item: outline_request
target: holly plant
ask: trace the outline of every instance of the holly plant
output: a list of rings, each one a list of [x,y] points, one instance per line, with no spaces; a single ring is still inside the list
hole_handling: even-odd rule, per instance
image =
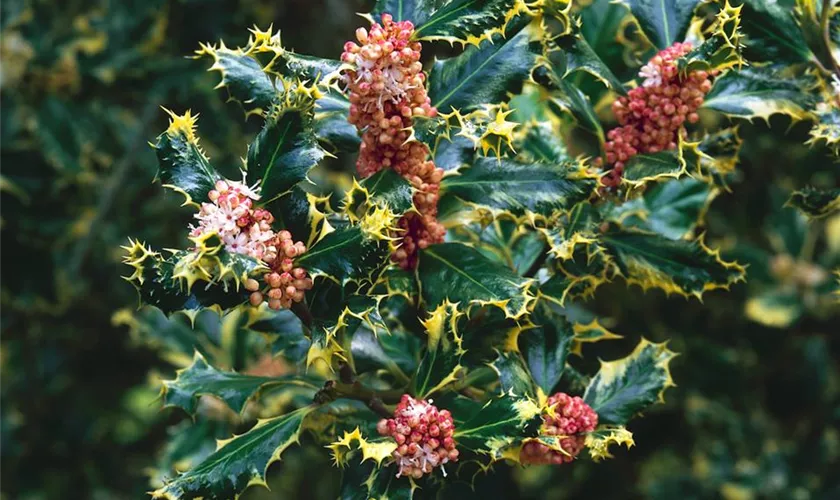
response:
[[[219,87],[258,129],[239,164],[218,170],[200,147],[198,114],[169,109],[170,125],[154,142],[161,184],[183,196],[182,214],[193,217],[182,248],[161,250],[132,239],[124,258],[144,306],[138,313],[122,312],[115,319],[158,346],[168,361],[183,368],[162,384],[162,401],[195,416],[195,425],[179,427],[161,459],[153,498],[235,499],[251,484],[265,484],[267,467],[291,453],[321,454],[342,471],[341,498],[433,497],[460,483],[471,484],[501,467],[575,467],[576,462],[609,459],[617,446],[633,446],[632,422],[664,400],[675,352],[637,332],[612,333],[590,308],[603,285],[658,289],[678,300],[698,300],[745,280],[745,266],[724,258],[702,231],[706,209],[735,175],[739,149],[738,121],[779,115],[810,120],[824,87],[805,87],[761,62],[748,61],[745,15],[748,9],[773,11],[769,2],[624,1],[605,7],[622,21],[615,39],[593,43],[592,31],[600,29],[591,7],[562,0],[379,0],[332,60],[299,54],[284,45],[279,32],[254,28],[243,47],[203,43],[194,55],[220,76]],[[634,349],[595,362],[597,350],[623,335],[634,340]],[[821,53],[801,77],[826,80],[830,55]]]

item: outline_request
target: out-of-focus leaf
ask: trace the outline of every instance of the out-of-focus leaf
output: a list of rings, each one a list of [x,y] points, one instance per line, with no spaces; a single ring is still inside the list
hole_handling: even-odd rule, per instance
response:
[[[833,189],[823,190],[812,188],[807,188],[793,192],[787,204],[796,208],[812,218],[821,218],[832,214],[840,209],[840,189]]]
[[[194,468],[152,493],[154,499],[224,499],[235,498],[252,483],[264,484],[266,471],[273,462],[280,460],[283,452],[290,446],[298,441],[304,419],[314,408],[305,407],[282,416],[260,421],[248,432],[220,442],[217,450]]]
[[[745,306],[745,313],[750,320],[774,328],[787,328],[799,319],[805,311],[800,295],[795,289],[784,287],[766,290],[748,300]]]

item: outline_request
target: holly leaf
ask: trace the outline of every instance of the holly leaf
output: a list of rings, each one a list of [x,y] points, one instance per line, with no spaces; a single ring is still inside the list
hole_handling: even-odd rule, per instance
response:
[[[596,136],[600,143],[604,143],[604,133],[600,121],[587,96],[576,86],[565,79],[551,78],[552,93],[548,103],[559,115],[569,114],[579,126]],[[543,80],[539,75],[544,75],[543,68],[538,68],[536,73],[538,79]]]
[[[524,0],[451,0],[435,11],[422,22],[415,22],[416,26],[414,40],[442,40],[453,44],[457,42],[462,45],[479,45],[482,41],[490,39],[495,35],[504,37],[507,28],[511,21],[520,15],[528,12],[528,6]]]
[[[625,445],[628,449],[636,444],[633,439],[633,434],[623,426],[617,425],[600,425],[596,430],[586,435],[585,441],[585,445],[588,449],[593,460],[597,462],[605,458],[612,458],[609,448],[612,444],[621,445]]]
[[[302,256],[296,260],[296,265],[305,268],[313,278],[322,276],[337,283],[342,284],[371,280],[373,272],[381,267],[387,259],[388,244],[384,241],[370,237],[360,226],[349,226],[329,233],[316,243]]]
[[[245,110],[247,115],[254,114],[262,115],[269,108],[278,90],[269,75],[265,73],[261,64],[251,55],[240,49],[229,49],[223,44],[219,47],[203,43],[196,53],[196,57],[210,56],[213,60],[213,64],[207,71],[217,71],[222,78],[216,88],[225,88],[230,99],[240,103]]]
[[[795,207],[807,216],[811,218],[822,218],[832,214],[840,209],[840,189],[829,189],[823,190],[809,187],[792,193],[787,205]]]
[[[529,373],[521,354],[516,351],[504,351],[498,353],[497,357],[490,365],[492,369],[496,372],[499,378],[501,392],[504,394],[510,393],[518,396],[524,396],[532,398],[536,398],[536,393],[534,381]]]
[[[349,113],[350,104],[349,100],[344,94],[333,89],[329,89],[325,94],[318,98],[315,104],[315,110],[313,122],[314,133],[319,140],[335,151],[345,152],[349,153],[358,151],[360,143],[360,137],[355,127],[347,121]]]
[[[326,214],[319,209],[319,203],[326,203],[325,199],[319,198],[303,190],[300,185],[296,185],[286,192],[263,206],[274,215],[281,228],[288,230],[296,240],[304,241],[308,249],[316,241],[325,235],[324,233],[330,228],[326,221]]]
[[[661,50],[670,46],[675,42],[684,40],[696,7],[701,2],[694,0],[621,0],[630,10],[644,33],[654,46]]]
[[[532,25],[510,31],[516,34],[506,38],[500,35],[496,35],[476,46],[470,47],[457,57],[436,61],[429,75],[428,92],[432,106],[436,107],[440,112],[447,113],[454,109],[463,110],[476,108],[486,103],[498,103],[505,102],[509,93],[515,93],[530,76],[541,50],[537,35],[538,27]]]
[[[669,363],[677,355],[668,349],[665,343],[659,344],[653,343],[643,338],[631,354],[625,358],[609,362],[601,361],[600,369],[590,382],[583,397],[584,401],[596,411],[600,423],[623,425],[634,416],[657,402],[664,402],[664,390],[674,385],[670,372]]]
[[[184,115],[178,115],[168,110],[164,110],[170,115],[170,121],[168,129],[158,137],[154,147],[157,155],[159,168],[158,177],[165,186],[181,193],[186,197],[186,204],[197,204],[207,200],[209,191],[213,189],[216,181],[222,178],[211,164],[199,145],[199,138],[195,135],[197,116],[193,116],[188,110]]]
[[[531,375],[544,394],[552,395],[562,376],[575,334],[573,327],[566,319],[542,306],[533,316],[533,320],[538,326],[523,330],[518,337],[518,346],[526,362]]]
[[[704,244],[701,237],[693,241],[679,240],[670,240],[658,235],[629,230],[616,229],[609,231],[601,236],[600,241],[608,255],[616,271],[625,278],[628,284],[637,284],[645,290],[652,288],[660,288],[668,294],[675,293],[686,297],[693,296],[699,299],[705,291],[723,288],[727,289],[734,283],[745,280],[745,268],[734,262],[727,262],[720,259],[719,251],[711,249]]]
[[[473,248],[459,243],[444,243],[430,246],[420,252],[417,273],[421,287],[421,294],[428,307],[436,308],[447,301],[460,304],[468,308],[474,305],[491,305],[502,309],[507,317],[518,318],[528,311],[534,299],[529,290],[534,280],[521,277],[505,266],[492,261]]]
[[[633,191],[650,183],[657,183],[665,180],[678,179],[686,176],[691,172],[700,171],[701,163],[706,157],[699,149],[699,143],[689,143],[681,139],[677,149],[653,153],[639,154],[635,155],[626,162],[621,181],[628,187],[628,195],[632,194]]]
[[[813,98],[807,90],[814,85],[809,77],[785,77],[772,68],[765,67],[744,68],[740,71],[731,71],[716,79],[711,90],[703,103],[702,108],[718,111],[729,117],[736,117],[751,120],[758,118],[766,120],[774,114],[784,114],[795,120],[808,119],[811,115],[809,110],[813,104]]]
[[[585,201],[593,194],[597,184],[597,178],[587,172],[584,166],[575,162],[547,163],[523,163],[507,159],[479,158],[468,168],[459,169],[456,174],[446,176],[441,183],[441,189],[480,209],[488,210],[496,217],[506,215],[518,219],[524,217],[532,219],[536,216],[550,218],[558,212],[570,210],[580,203]]]
[[[742,10],[742,31],[746,35],[749,59],[786,64],[794,64],[808,61],[813,57],[794,16],[794,11],[789,6],[777,0],[744,0]]]
[[[278,98],[278,104],[272,107],[267,116],[265,125],[248,149],[246,165],[247,173],[246,178],[249,185],[258,185],[264,204],[284,194],[306,178],[309,170],[324,158],[325,152],[318,143],[312,128],[314,101],[310,89],[300,85],[285,90]]]
[[[565,57],[565,72],[563,78],[580,71],[590,74],[609,88],[620,94],[626,94],[623,84],[602,60],[580,33],[558,38],[555,43]]]
[[[283,452],[290,446],[298,441],[304,419],[315,408],[305,407],[282,416],[260,421],[250,430],[245,433],[223,441],[219,441],[217,450],[194,468],[152,493],[152,499],[184,500],[193,499],[226,499],[235,498],[251,484],[265,484],[265,475],[268,468],[273,462],[280,460]]]
[[[811,137],[806,144],[813,145],[818,145],[826,147],[836,156],[840,156],[840,109],[833,107],[829,107],[821,112],[818,107],[817,118],[817,122],[810,132]]]
[[[504,449],[522,438],[527,428],[536,427],[540,419],[540,407],[532,400],[511,395],[503,395],[490,400],[473,416],[467,421],[456,426],[454,437],[458,445],[475,452],[489,455],[494,460],[502,458]]]
[[[744,312],[749,319],[763,325],[773,328],[787,328],[798,320],[806,310],[800,294],[795,288],[779,287],[762,291],[757,295],[749,298],[745,305]]]
[[[621,223],[625,227],[629,227],[659,234],[669,239],[677,240],[683,238],[693,230],[717,193],[705,182],[692,178],[685,178],[674,181],[662,183],[647,191],[643,196],[609,208],[606,215],[608,219]]]
[[[413,200],[414,190],[408,181],[391,169],[383,169],[378,172],[364,179],[360,182],[354,180],[353,187],[346,192],[345,212],[349,214],[352,220],[359,218],[376,208],[387,209],[396,215],[401,215],[413,208]]]
[[[446,0],[378,0],[371,12],[372,16],[379,21],[383,13],[387,13],[391,15],[394,21],[410,21],[416,26],[422,25]]]
[[[178,371],[176,379],[163,382],[163,397],[165,406],[178,406],[191,414],[195,414],[199,398],[203,395],[212,395],[222,400],[234,411],[241,414],[247,402],[257,398],[260,392],[266,388],[282,386],[290,388],[300,388],[315,393],[320,387],[312,381],[297,376],[275,377],[262,377],[219,370],[209,365],[202,355],[196,352],[192,364],[188,367]]]
[[[516,142],[517,160],[521,162],[561,163],[572,160],[559,132],[555,130],[549,121],[527,123],[523,125],[523,133],[520,140]]]
[[[444,302],[437,307],[423,323],[427,337],[427,348],[424,356],[421,360],[412,382],[412,393],[422,399],[427,399],[428,395],[439,391],[449,384],[455,381],[457,373],[461,369],[460,360],[465,351],[462,346],[462,337],[458,330],[458,321],[464,314],[458,311],[457,305],[449,302]]]

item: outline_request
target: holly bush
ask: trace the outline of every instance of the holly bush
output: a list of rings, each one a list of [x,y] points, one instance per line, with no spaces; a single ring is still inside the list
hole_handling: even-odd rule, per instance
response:
[[[615,462],[644,458],[635,475],[637,492],[651,497],[798,497],[839,488],[829,473],[837,459],[836,364],[831,360],[837,316],[840,221],[837,183],[840,10],[833,2],[691,1],[448,0],[381,0],[359,19],[355,36],[328,59],[295,53],[272,27],[255,27],[234,41],[199,44],[190,63],[208,67],[221,92],[252,132],[237,137],[243,156],[206,154],[199,141],[207,110],[166,107],[170,125],[151,144],[158,161],[157,179],[184,202],[164,212],[180,224],[180,248],[162,249],[153,232],[124,244],[125,277],[140,292],[140,310],[122,309],[113,318],[179,371],[159,382],[162,403],[192,417],[175,423],[152,471],[153,498],[236,498],[253,484],[267,485],[269,466],[280,461],[279,490],[317,497],[366,498],[475,496],[518,488],[523,497],[627,494],[604,478],[616,472]],[[244,127],[211,117],[210,133]],[[311,469],[333,480],[311,484]],[[790,358],[800,369],[793,376],[784,369]],[[680,413],[682,426],[666,417]]]

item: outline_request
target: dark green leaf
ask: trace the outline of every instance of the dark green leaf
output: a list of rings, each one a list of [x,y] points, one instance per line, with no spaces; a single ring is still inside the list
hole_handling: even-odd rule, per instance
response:
[[[500,384],[500,389],[503,394],[511,393],[515,395],[536,398],[536,393],[534,383],[526,367],[521,355],[518,352],[512,351],[499,352],[497,357],[490,366],[495,370],[498,375]]]
[[[208,364],[200,354],[196,353],[193,363],[188,368],[179,371],[176,380],[164,381],[164,390],[163,395],[165,404],[177,406],[191,414],[195,413],[200,395],[210,395],[215,396],[222,400],[237,413],[241,413],[248,401],[256,397],[263,388],[270,386],[280,386],[295,387],[312,390],[312,395],[320,388],[317,384],[302,378],[294,376],[282,377],[262,377],[218,370]]]
[[[486,103],[497,103],[505,101],[509,92],[516,92],[529,77],[541,48],[535,37],[534,28],[529,26],[519,30],[514,36],[503,37],[499,35],[494,36],[492,40],[486,40],[476,47],[470,47],[457,57],[436,61],[430,73],[428,90],[432,105],[445,114],[453,109],[465,110],[478,107]]]
[[[198,144],[198,139],[195,135],[196,118],[188,111],[182,117],[170,112],[171,118],[169,128],[157,138],[155,146],[159,167],[158,176],[163,184],[172,187],[187,196],[189,201],[200,203],[208,200],[207,196],[210,190],[214,189],[214,183],[222,177],[211,165]]]
[[[702,241],[670,240],[658,235],[626,230],[612,230],[602,235],[600,242],[611,257],[618,272],[631,284],[637,284],[644,289],[659,288],[669,294],[673,293],[700,298],[704,291],[722,288],[726,289],[732,284],[744,279],[745,269],[736,263],[723,261],[717,253],[704,245]]]
[[[262,420],[248,432],[220,443],[220,448],[191,470],[175,479],[156,491],[151,495],[156,499],[183,499],[228,500],[237,497],[253,481],[259,482],[264,481],[265,473],[271,463],[280,459],[281,453],[298,440],[304,418],[312,411],[313,407],[305,407],[285,415],[266,420]]]
[[[666,388],[674,385],[669,368],[669,361],[677,355],[668,349],[664,343],[656,344],[643,339],[628,357],[608,362],[602,361],[600,370],[591,381],[584,395],[584,401],[597,412],[600,424],[624,424],[637,414],[657,402],[664,402],[664,392]]]
[[[502,308],[509,317],[518,317],[526,313],[533,299],[529,291],[532,281],[521,277],[503,265],[491,261],[473,248],[457,243],[444,243],[431,246],[420,252],[418,274],[423,298],[429,308],[435,308],[447,301],[462,304],[465,308],[475,304],[487,304]]]
[[[265,205],[265,208],[275,215],[280,226],[290,232],[296,241],[301,240],[309,247],[322,232],[325,221],[325,216],[316,206],[312,195],[305,191],[297,184],[284,194]]]
[[[519,335],[518,344],[533,379],[546,395],[552,395],[563,373],[574,336],[573,326],[561,316],[553,312],[547,307],[537,308],[538,314],[533,314],[533,321],[538,325],[533,328],[524,329]]]
[[[552,108],[557,108],[560,114],[569,113],[579,126],[596,136],[600,142],[604,142],[604,133],[600,122],[587,96],[577,87],[573,84],[563,79],[554,79],[552,87],[553,89],[549,103]]]
[[[214,59],[214,63],[210,70],[219,72],[222,79],[220,85],[227,89],[230,98],[242,104],[246,112],[261,114],[269,108],[278,90],[259,62],[239,49],[232,50],[223,46],[219,48],[207,45],[202,47],[198,54],[200,56],[208,55]]]
[[[556,43],[565,55],[565,77],[578,71],[582,71],[590,74],[596,78],[609,88],[620,94],[626,94],[622,83],[613,73],[595,52],[583,36],[579,33],[575,33],[558,39]]]
[[[410,183],[404,178],[391,169],[383,169],[360,182],[361,190],[355,190],[348,193],[348,210],[356,212],[361,205],[366,211],[373,207],[387,208],[396,215],[402,215],[413,207],[413,197],[414,191]]]
[[[648,39],[659,49],[664,49],[676,42],[683,40],[690,24],[695,9],[700,0],[620,0],[628,6]]]
[[[518,217],[529,215],[538,215],[549,217],[560,211],[568,211],[591,196],[597,183],[581,166],[573,162],[553,163],[522,163],[507,159],[479,158],[468,168],[460,169],[457,175],[446,176],[441,184],[441,189],[445,192],[456,196],[463,200],[489,209],[495,213],[505,213]]]
[[[270,111],[264,127],[249,147],[247,157],[247,182],[251,185],[258,184],[261,189],[261,197],[267,202],[281,196],[307,177],[308,171],[324,158],[326,152],[319,146],[312,129],[312,102],[305,96],[301,96],[297,102],[281,104]]]
[[[375,19],[381,19],[381,14],[387,13],[392,16],[394,21],[411,21],[416,27],[422,24],[447,0],[377,0],[376,4],[371,12]]]
[[[801,190],[794,192],[789,199],[788,204],[798,209],[810,217],[815,218],[822,218],[840,210],[840,189],[833,189],[823,190],[812,188],[806,188]]]
[[[355,127],[347,121],[349,112],[350,102],[344,94],[331,89],[327,93],[316,101],[314,119],[314,131],[317,138],[337,151],[350,152],[358,151],[360,143],[359,135]]]
[[[716,80],[702,107],[718,111],[728,116],[749,119],[761,118],[765,120],[775,114],[784,114],[796,120],[809,118],[809,110],[813,103],[813,96],[807,91],[814,83],[806,77],[786,78],[771,68],[758,67],[728,72]]]
[[[772,1],[764,0],[746,0],[743,2],[741,28],[747,39],[748,55],[751,60],[755,60],[790,64],[808,61],[812,56],[794,16],[792,7],[777,0]]]
[[[316,243],[301,257],[297,259],[296,264],[308,270],[309,274],[314,277],[323,276],[342,284],[352,281],[361,281],[370,279],[372,273],[385,263],[387,256],[387,244],[383,241],[369,238],[359,227],[352,226],[336,230],[328,234]]]
[[[560,163],[572,160],[559,132],[553,128],[551,123],[547,121],[527,123],[523,125],[525,131],[520,141],[515,145],[518,153],[517,160],[525,162]]]
[[[507,395],[503,395],[489,401],[469,420],[457,426],[454,436],[459,445],[470,450],[488,454],[493,458],[499,458],[502,449],[522,437],[529,426],[534,426],[539,420],[540,409],[534,402],[527,399]]]
[[[441,8],[435,11],[421,23],[417,23],[414,38],[420,40],[443,40],[453,43],[470,44],[475,45],[497,33],[504,36],[508,22],[517,15],[525,12],[525,3],[519,0],[451,0]]]

